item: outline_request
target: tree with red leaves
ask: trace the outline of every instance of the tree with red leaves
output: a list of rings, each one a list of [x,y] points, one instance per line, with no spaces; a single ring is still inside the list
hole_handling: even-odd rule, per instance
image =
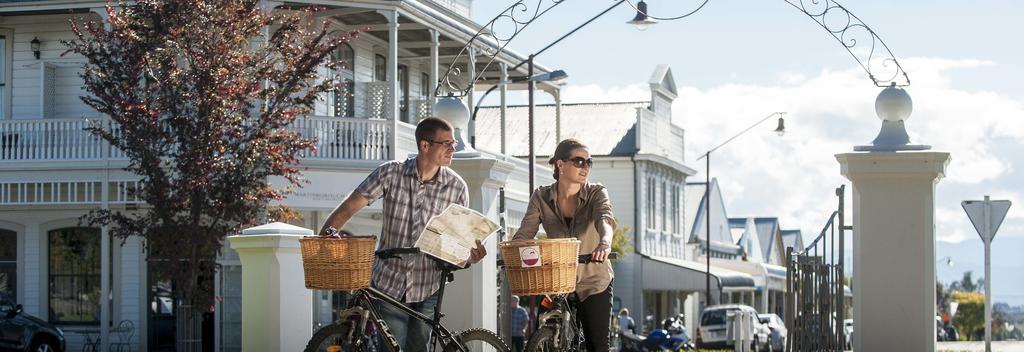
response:
[[[174,280],[178,297],[204,308],[212,302],[215,262],[226,237],[269,217],[279,219],[293,212],[282,206],[270,206],[303,182],[297,158],[314,151],[315,141],[287,127],[310,113],[318,97],[334,90],[337,77],[317,76],[319,67],[334,69],[344,64],[331,59],[330,53],[357,34],[351,31],[335,35],[326,23],[312,22],[317,8],[264,10],[256,0],[141,0],[130,3],[108,3],[104,21],[73,20],[71,24],[76,37],[66,43],[69,52],[88,59],[81,75],[87,95],[80,99],[109,119],[111,123],[96,123],[88,130],[107,141],[129,158],[128,170],[142,177],[138,188],[131,190],[145,205],[134,211],[95,210],[82,218],[92,224],[110,225],[110,233],[123,241],[132,236],[142,237],[148,257],[158,280]],[[267,180],[272,177],[287,180],[286,188],[274,188]]]

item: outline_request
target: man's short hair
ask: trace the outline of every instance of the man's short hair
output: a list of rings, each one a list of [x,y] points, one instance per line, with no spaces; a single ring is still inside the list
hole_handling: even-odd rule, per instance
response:
[[[415,137],[417,142],[424,140],[430,141],[434,138],[438,130],[453,131],[454,129],[450,123],[444,120],[434,117],[427,117],[420,121],[417,125],[415,132]]]

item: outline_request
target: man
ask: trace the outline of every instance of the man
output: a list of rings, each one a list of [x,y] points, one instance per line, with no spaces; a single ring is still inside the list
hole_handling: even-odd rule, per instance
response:
[[[529,315],[526,309],[519,305],[521,299],[517,296],[513,295],[511,299],[512,308],[511,319],[512,352],[522,352],[525,345],[525,334],[526,330],[529,325]]]
[[[619,310],[618,319],[618,324],[620,329],[619,333],[624,333],[628,332],[631,333],[635,333],[635,325],[634,318],[630,317],[629,312],[627,308],[623,308]]]
[[[415,132],[418,154],[404,161],[390,161],[378,167],[329,215],[320,233],[321,237],[336,235],[357,212],[377,199],[383,198],[383,224],[378,249],[413,247],[430,218],[440,214],[451,204],[467,205],[468,194],[466,183],[459,175],[449,168],[457,143],[453,136],[453,127],[445,121],[435,118],[426,118],[418,124]],[[442,282],[436,263],[423,254],[375,261],[372,279],[373,286],[418,312],[433,317],[438,291]],[[430,330],[428,325],[389,305],[377,303],[377,310],[388,325],[403,351],[422,351],[428,349]],[[476,248],[472,249],[468,264],[475,264],[487,254],[483,245],[477,240]]]

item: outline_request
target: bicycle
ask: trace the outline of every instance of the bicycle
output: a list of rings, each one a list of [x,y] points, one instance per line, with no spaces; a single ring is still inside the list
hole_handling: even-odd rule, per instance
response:
[[[438,297],[433,316],[429,317],[407,307],[399,301],[372,287],[354,290],[350,299],[348,307],[339,314],[338,320],[319,329],[313,336],[305,348],[304,352],[347,351],[372,352],[377,351],[400,352],[400,345],[383,319],[379,317],[374,301],[397,308],[411,317],[426,323],[431,328],[430,350],[435,352],[439,341],[443,346],[442,352],[468,352],[482,350],[482,346],[489,346],[498,352],[510,352],[509,346],[498,336],[489,330],[476,328],[454,333],[440,322],[443,315],[441,309],[446,285],[454,280],[454,272],[460,268],[438,259],[431,257],[441,269],[442,284],[438,292]],[[395,248],[376,251],[375,256],[380,259],[401,259],[400,255],[421,253],[419,248]],[[379,345],[375,332],[379,332],[384,343]]]
[[[554,308],[540,315],[537,319],[541,324],[527,342],[523,351],[529,352],[540,351],[546,352],[565,351],[586,351],[585,344],[586,340],[581,321],[577,319],[577,307],[579,303],[578,296],[574,293],[545,296],[545,300],[549,300],[554,304]],[[578,255],[578,263],[583,264],[592,263],[591,254]],[[608,260],[616,259],[617,255],[613,252],[608,254]],[[499,260],[499,266],[504,266],[504,262]]]

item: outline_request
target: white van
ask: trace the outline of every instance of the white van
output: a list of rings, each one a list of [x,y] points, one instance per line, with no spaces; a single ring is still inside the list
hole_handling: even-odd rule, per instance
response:
[[[751,334],[755,337],[751,347],[752,351],[771,351],[769,341],[770,329],[758,321],[756,309],[746,305],[719,305],[706,308],[701,315],[695,339],[698,349],[714,349],[719,348],[734,349],[733,344],[728,338],[728,312],[741,311],[749,312],[753,318],[751,324],[753,330]]]

